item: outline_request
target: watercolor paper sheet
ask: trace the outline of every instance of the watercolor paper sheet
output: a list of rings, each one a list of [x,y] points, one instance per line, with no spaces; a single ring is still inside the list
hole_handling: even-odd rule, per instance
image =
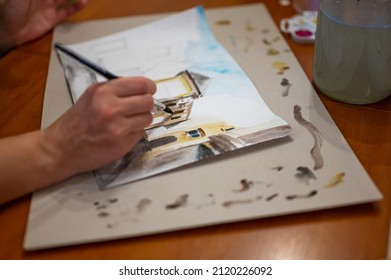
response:
[[[81,174],[47,189],[34,193],[26,231],[24,247],[29,250],[139,236],[216,224],[331,208],[380,200],[382,196],[352,151],[315,92],[310,82],[278,30],[264,5],[258,4],[206,10],[205,14],[213,34],[246,73],[271,111],[288,123],[292,130],[288,136],[235,150],[166,172],[102,191],[97,187],[95,177],[91,174]],[[74,46],[82,41],[95,39],[166,18],[167,15],[152,15],[60,25],[54,32],[54,41]],[[72,105],[63,69],[54,50],[50,60],[42,121],[42,126],[46,127]],[[206,89],[204,96],[196,101],[201,101],[213,87],[210,79],[213,75],[185,65],[158,76],[159,72],[149,74],[155,79],[174,78],[171,82],[175,83],[176,75],[185,69],[199,81],[204,81],[202,88]],[[122,76],[119,69],[114,69],[115,63],[106,67]],[[260,99],[250,96],[257,105]],[[195,32],[188,32],[188,36],[194,36]]]
[[[287,135],[291,129],[287,123],[272,113],[260,97],[259,93],[243,71],[230,55],[215,39],[210,29],[202,8],[198,7],[142,26],[108,36],[69,46],[74,50],[120,76],[146,76],[156,81],[158,89],[154,97],[173,110],[173,115],[156,112],[153,123],[146,129],[146,136],[135,148],[122,158],[94,172],[99,188],[105,189],[144,178],[216,155]],[[60,51],[59,53],[74,103],[90,84],[106,80],[84,67]]]

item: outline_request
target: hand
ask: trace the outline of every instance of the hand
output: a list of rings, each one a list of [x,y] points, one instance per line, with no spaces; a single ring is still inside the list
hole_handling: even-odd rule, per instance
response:
[[[0,204],[56,183],[76,174],[97,169],[122,157],[131,150],[144,134],[144,128],[152,122],[152,111],[154,104],[152,95],[156,90],[156,83],[146,78],[134,77],[132,78],[121,78],[104,83],[95,84],[88,88],[75,104],[50,126],[48,128],[6,138],[0,139],[0,170],[7,170],[7,172],[0,172]]]
[[[61,165],[58,170],[65,172],[64,176],[69,176],[86,171],[97,169],[120,158],[130,151],[144,135],[144,128],[152,122],[153,99],[152,94],[157,90],[154,82],[146,78],[138,77],[121,78],[93,85],[83,94],[73,107],[64,114],[52,125],[43,131],[49,143],[47,147],[55,162]]]
[[[0,26],[3,30],[3,33],[7,34],[15,45],[19,45],[38,38],[53,28],[58,23],[67,17],[86,6],[89,0],[10,0],[6,0],[3,7],[2,17],[0,17]]]

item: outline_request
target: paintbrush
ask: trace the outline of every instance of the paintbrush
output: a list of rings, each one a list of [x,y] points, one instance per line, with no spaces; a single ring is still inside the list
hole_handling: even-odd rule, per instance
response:
[[[95,72],[110,80],[119,78],[120,77],[112,73],[106,69],[98,65],[84,57],[72,50],[64,46],[57,43],[55,43],[54,46],[57,49],[61,51],[74,59],[78,62],[82,64]],[[171,115],[173,115],[173,111],[163,103],[156,99],[154,99],[154,105],[156,110],[158,111],[162,110],[167,113]]]

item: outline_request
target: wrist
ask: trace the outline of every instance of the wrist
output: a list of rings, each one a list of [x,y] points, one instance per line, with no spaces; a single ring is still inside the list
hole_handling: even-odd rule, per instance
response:
[[[38,130],[15,136],[7,137],[0,140],[0,169],[7,172],[0,172],[0,204],[21,196],[25,194],[30,193],[59,182],[68,177],[61,161],[51,147],[51,143],[47,141],[47,139],[43,131]]]
[[[53,181],[59,181],[64,179],[74,174],[67,163],[67,159],[64,145],[58,137],[54,137],[48,130],[48,128],[39,131],[41,140],[39,142],[39,154],[43,155],[44,160],[42,160],[42,170],[49,174],[55,174],[56,179]]]

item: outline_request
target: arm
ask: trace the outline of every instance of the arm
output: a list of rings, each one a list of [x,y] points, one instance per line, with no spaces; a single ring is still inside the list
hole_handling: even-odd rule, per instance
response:
[[[86,6],[89,0],[0,0],[0,28],[0,58],[13,48],[38,38],[52,29],[55,25],[63,20],[67,17]]]
[[[76,174],[96,169],[122,157],[139,141],[144,134],[144,128],[150,124],[152,120],[153,99],[152,94],[157,90],[154,82],[148,79],[139,77],[115,79],[109,82],[92,85],[82,96],[75,105],[66,112],[48,128],[13,137],[5,138],[0,140],[0,204],[50,185]]]

